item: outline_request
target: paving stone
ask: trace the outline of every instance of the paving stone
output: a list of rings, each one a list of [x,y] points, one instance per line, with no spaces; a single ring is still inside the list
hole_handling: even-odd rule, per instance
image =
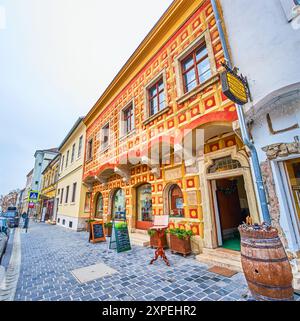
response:
[[[132,246],[132,251],[119,254],[112,250],[107,251],[107,244],[103,243],[95,244],[88,243],[88,234],[84,232],[79,233],[67,230],[61,227],[40,223],[32,223],[27,234],[21,232],[21,242],[22,256],[21,269],[15,299],[20,301],[39,300],[49,300],[53,301],[64,300],[86,301],[97,300],[104,301],[109,300],[118,301],[122,300],[150,301],[154,300],[161,301],[172,300],[185,301],[192,300],[196,301],[203,300],[243,300],[242,294],[248,293],[245,279],[242,274],[238,274],[231,278],[220,277],[207,271],[207,265],[201,264],[192,256],[185,258],[179,255],[172,255],[168,249],[167,254],[171,263],[171,268],[166,266],[163,261],[157,261],[155,265],[149,266],[149,261],[153,256],[153,250],[147,248]],[[119,272],[109,276],[80,285],[74,278],[70,272],[75,269],[91,266],[100,263],[104,263]]]

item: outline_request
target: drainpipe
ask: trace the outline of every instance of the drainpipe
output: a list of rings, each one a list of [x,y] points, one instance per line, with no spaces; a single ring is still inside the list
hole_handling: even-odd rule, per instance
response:
[[[251,157],[255,179],[257,187],[263,219],[266,224],[271,225],[271,220],[268,207],[265,191],[263,183],[261,171],[258,156],[257,151],[253,143],[251,142],[244,115],[243,108],[241,105],[236,105],[238,117],[240,125],[243,141],[246,146],[250,149],[251,153]],[[226,40],[216,0],[211,0],[211,2],[213,9],[220,38],[224,53],[224,56],[227,61],[229,67],[232,68],[232,65]]]

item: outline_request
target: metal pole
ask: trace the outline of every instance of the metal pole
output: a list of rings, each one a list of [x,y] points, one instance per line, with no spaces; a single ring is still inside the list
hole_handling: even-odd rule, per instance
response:
[[[262,213],[264,222],[271,226],[271,219],[268,207],[267,200],[264,187],[259,161],[257,151],[254,145],[251,141],[249,136],[242,105],[236,105],[238,117],[240,125],[242,136],[244,143],[250,149],[251,153],[251,157],[255,179],[257,187],[260,203]],[[224,53],[224,56],[227,61],[229,67],[232,68],[231,61],[225,36],[216,0],[211,0],[211,2],[213,9],[220,38]]]

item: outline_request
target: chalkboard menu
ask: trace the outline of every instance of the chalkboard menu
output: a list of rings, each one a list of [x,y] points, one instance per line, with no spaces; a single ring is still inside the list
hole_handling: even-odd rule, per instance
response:
[[[89,241],[93,243],[101,242],[106,241],[105,235],[104,232],[104,224],[101,220],[101,222],[92,222],[90,226],[90,234]]]
[[[127,224],[126,222],[114,222],[113,224],[112,235],[110,241],[110,249],[116,249],[118,253],[127,251],[131,250],[131,246],[130,241]]]

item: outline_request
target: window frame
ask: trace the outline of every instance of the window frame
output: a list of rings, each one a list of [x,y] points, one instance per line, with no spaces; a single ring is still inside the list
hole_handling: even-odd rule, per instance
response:
[[[66,161],[65,168],[69,167],[68,166],[69,158],[70,151],[68,149],[66,156]]]
[[[64,204],[63,203],[64,189],[64,188],[61,189],[60,200],[60,205]]]
[[[87,150],[86,158],[87,158],[86,160],[87,162],[92,160],[93,158],[93,148],[94,150],[93,146],[94,140],[95,139],[91,138],[88,141],[87,145],[87,149],[86,152]]]
[[[69,193],[70,187],[69,185],[67,186],[66,187],[65,202],[65,204],[68,204],[69,197]]]
[[[74,182],[73,185],[72,193],[71,202],[74,203],[76,202],[76,198],[77,186],[77,182]]]
[[[164,69],[160,72],[153,78],[148,82],[144,88],[144,116],[145,114],[144,124],[146,123],[147,124],[150,120],[160,116],[160,115],[169,110],[169,106],[168,95],[167,87],[166,70]],[[164,90],[165,100],[165,104],[164,108],[160,109],[156,114],[151,115],[150,112],[150,107],[149,92],[152,87],[162,79],[163,80]]]
[[[82,134],[79,138],[78,148],[77,157],[79,159],[81,157],[83,144],[83,136]]]
[[[73,143],[72,147],[71,160],[71,165],[73,163],[75,159],[75,155],[76,143]]]
[[[120,133],[120,138],[126,137],[127,136],[131,134],[136,129],[135,126],[135,108],[134,99],[132,99],[121,109],[120,116],[120,129],[119,127]],[[129,108],[132,108],[132,127],[130,131],[126,131],[125,125],[124,114]]]
[[[110,122],[107,122],[103,127],[102,125],[101,132],[101,139],[100,144],[101,152],[105,151],[109,148],[110,144],[110,127],[111,129],[110,124]],[[104,135],[104,131],[106,128],[107,126],[108,128],[108,138],[104,146],[104,140],[105,136]]]
[[[205,84],[210,82],[218,73],[216,64],[215,55],[213,49],[212,42],[209,30],[205,29],[192,43],[175,58],[176,87],[177,93],[177,101],[182,99],[187,96],[186,100],[197,90],[202,90],[202,86],[205,86]],[[211,75],[205,82],[197,86],[190,91],[189,92],[185,92],[184,88],[182,62],[194,51],[199,48],[201,44],[205,44],[208,52],[208,56],[210,65]]]
[[[200,76],[199,72],[198,67],[200,63],[207,59],[208,59],[209,62],[209,55],[208,53],[206,44],[203,42],[197,47],[188,55],[181,61],[182,76],[183,88],[185,94],[190,92],[195,88],[199,86],[205,82],[206,81],[202,82],[200,80]],[[192,69],[195,73],[195,78],[196,84],[194,88],[188,90],[188,85],[186,81],[186,75],[192,71]],[[202,57],[198,60],[197,59],[197,51],[201,50],[202,49],[206,49],[207,53]],[[185,70],[184,69],[184,65],[186,61],[190,59],[191,57],[193,61],[193,65]],[[211,73],[208,79],[213,75]],[[210,73],[212,72],[210,66]]]

